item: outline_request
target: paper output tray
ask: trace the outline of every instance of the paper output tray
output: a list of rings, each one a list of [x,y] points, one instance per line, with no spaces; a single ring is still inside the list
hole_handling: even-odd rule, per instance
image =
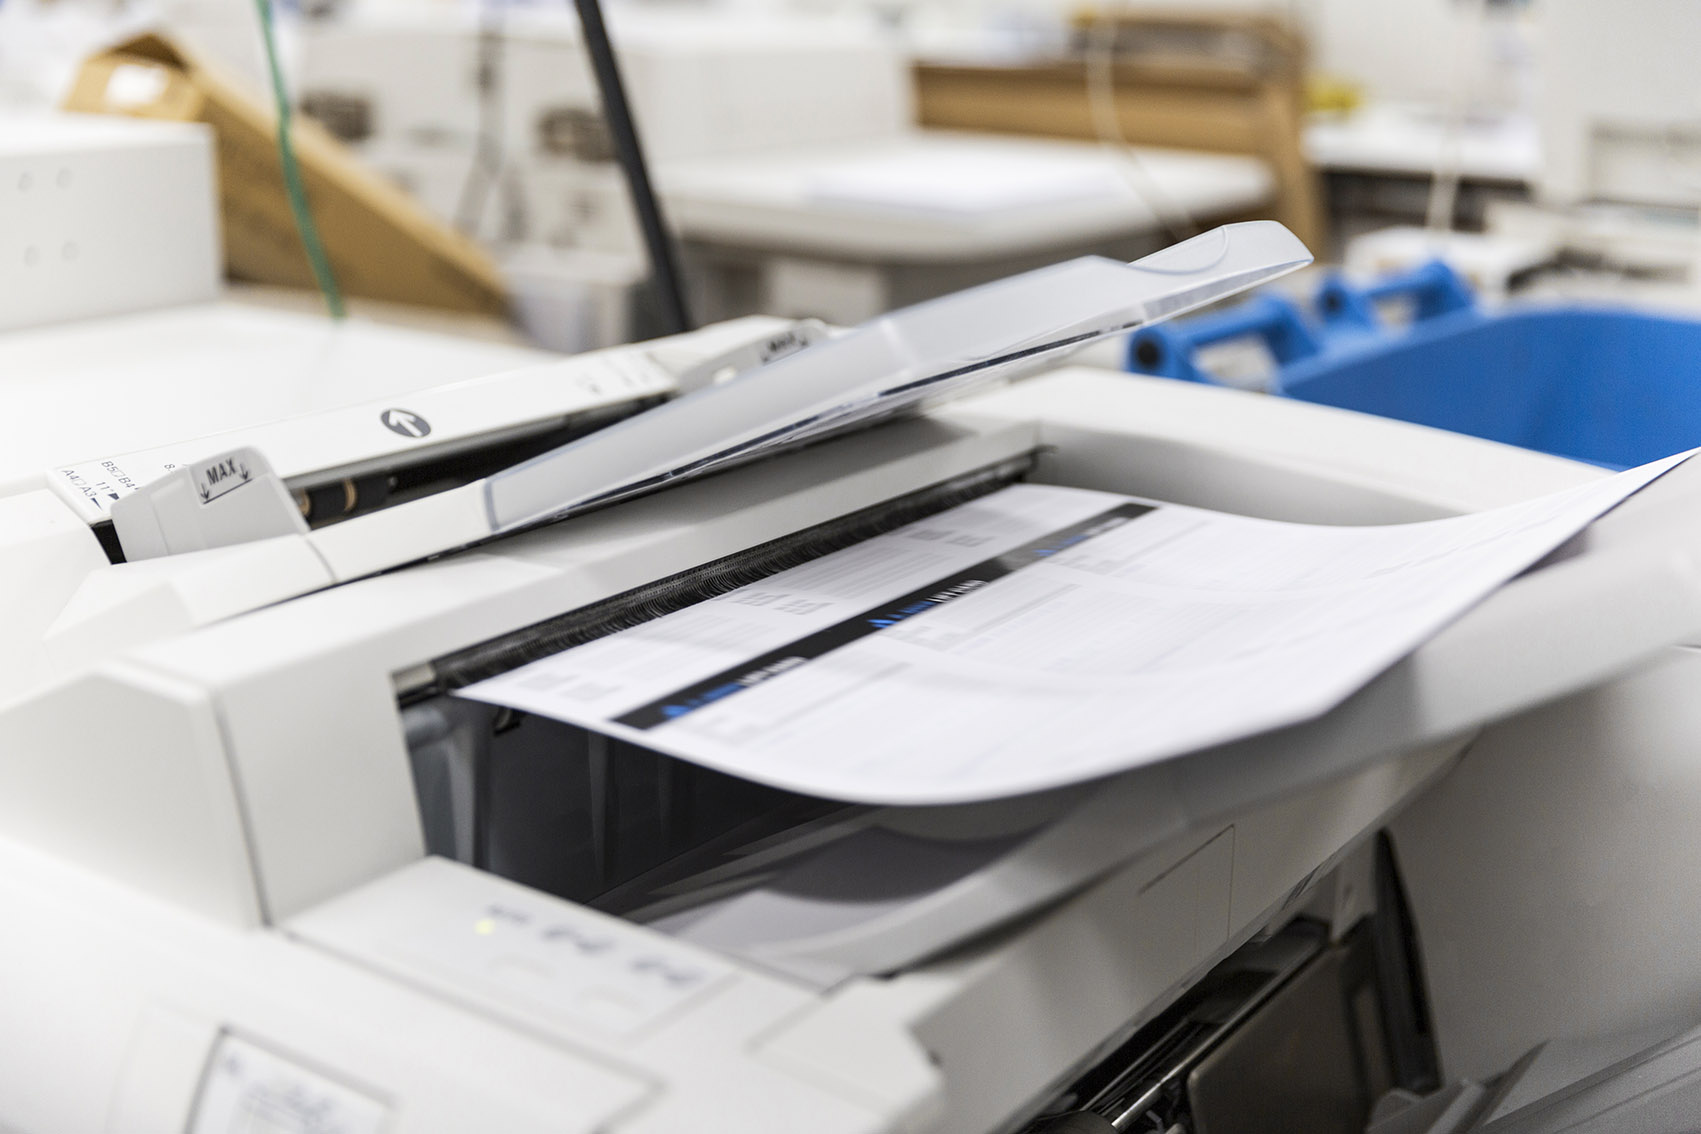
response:
[[[1019,801],[934,809],[883,809],[845,836],[797,856],[757,886],[657,922],[679,936],[823,986],[857,974],[894,972],[1066,896],[1112,868],[1168,841],[1398,754],[1465,739],[1483,725],[1601,682],[1653,658],[1665,647],[1701,640],[1701,533],[1683,542],[1670,538],[1701,513],[1701,464],[1683,465],[1608,515],[1540,567],[1515,580],[1330,713],[1314,721],[1122,774],[1109,780]],[[902,877],[943,877],[948,880],[921,893],[894,893],[893,865],[902,862]],[[1050,819],[1023,831],[1018,814]]]

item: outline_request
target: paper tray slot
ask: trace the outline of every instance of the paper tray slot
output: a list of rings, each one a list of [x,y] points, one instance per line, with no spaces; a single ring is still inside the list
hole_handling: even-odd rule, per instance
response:
[[[750,783],[559,723],[440,696],[402,710],[428,850],[570,900],[593,905],[622,886],[689,852],[712,856],[719,842],[740,848],[845,808]]]
[[[824,986],[857,971],[880,971],[941,951],[1073,891],[1128,855],[1176,833],[1175,815],[1160,792],[1148,803],[1120,789],[1077,789],[992,803],[940,808],[860,808],[765,787],[554,721],[438,695],[401,710],[428,850],[549,893],[695,940],[702,915],[720,919],[709,931],[730,952]],[[812,958],[809,941],[851,940],[853,957]],[[768,956],[769,935],[781,950]]]

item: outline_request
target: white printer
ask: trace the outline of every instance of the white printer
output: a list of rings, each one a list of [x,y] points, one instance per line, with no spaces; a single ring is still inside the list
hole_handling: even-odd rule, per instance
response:
[[[10,1131],[602,1131],[1011,1131],[1080,1101],[1090,1076],[1246,945],[1276,950],[1302,910],[1336,941],[1377,904],[1367,839],[1455,762],[1480,727],[1633,668],[1701,630],[1701,576],[1689,527],[1701,471],[1673,471],[1319,719],[1102,780],[994,803],[930,807],[852,807],[745,782],[571,727],[454,698],[458,687],[557,648],[1016,480],[1100,488],[1261,517],[1339,524],[1390,523],[1471,511],[1589,481],[1599,471],[1520,450],[1298,403],[1072,367],[1040,373],[1064,347],[1262,279],[1297,257],[1234,259],[1214,238],[1145,264],[1142,283],[1107,261],[1064,266],[1005,295],[995,350],[942,371],[916,352],[927,331],[936,357],[960,349],[961,327],[924,317],[830,338],[818,327],[749,322],[437,390],[447,414],[374,404],[119,456],[78,455],[0,500],[8,663],[0,719],[0,1127]],[[680,385],[705,391],[498,472],[517,436],[557,445],[587,408],[646,405]],[[788,401],[793,429],[735,431],[715,417],[745,392]],[[953,379],[991,380],[967,397],[929,407],[929,397]],[[507,389],[529,408],[566,389],[570,404],[502,419]],[[860,374],[900,404],[843,397]],[[389,442],[332,426],[340,415],[383,425]],[[388,507],[358,499],[374,475]],[[1177,284],[1203,264],[1211,289]]]
[[[713,387],[807,396],[812,345],[852,351],[849,376],[914,368],[880,333],[833,338],[817,325],[754,321],[572,360],[216,304],[212,255],[185,262],[181,295],[147,274],[147,242],[91,244],[72,193],[117,185],[118,167],[30,142],[8,161],[48,196],[60,256],[8,281],[67,316],[89,281],[129,286],[102,321],[11,332],[1,345],[0,620],[0,852],[7,913],[0,941],[0,1126],[10,1131],[291,1130],[786,1128],[1004,1130],[1097,1096],[1130,1110],[1146,1087],[1120,1072],[1089,1090],[1150,1028],[1197,1027],[1201,994],[1262,972],[1293,996],[1297,955],[1320,972],[1385,900],[1365,838],[1454,760],[1477,725],[1629,667],[1697,625],[1683,526],[1664,519],[1685,496],[1680,470],[1592,529],[1575,554],[1511,585],[1335,712],[1308,725],[1045,796],[967,807],[849,807],[760,788],[555,723],[456,699],[463,683],[681,599],[1018,479],[1109,488],[1254,515],[1348,523],[1419,519],[1531,496],[1598,475],[1567,462],[1326,410],[1080,370],[1058,372],[545,526],[531,526],[567,497],[525,470],[558,445],[691,387]],[[985,322],[1015,368],[1047,362],[1046,350],[1205,298],[1119,294],[1125,270],[1103,262],[1063,267]],[[605,429],[585,479],[654,479],[690,456],[697,416],[680,400],[666,420],[691,427],[662,445],[626,446]],[[205,180],[207,138],[138,131],[132,156]],[[142,236],[171,225],[149,212],[186,198],[157,192],[103,197]],[[1146,266],[1171,281],[1222,258],[1209,242]],[[827,371],[824,433],[871,409],[833,401],[847,373]],[[1443,1026],[1471,1025],[1453,980],[1438,989]],[[61,124],[56,135],[99,141],[117,125]],[[1257,264],[1214,275],[1217,288],[1261,279]],[[1433,891],[1416,893],[1423,925],[1440,925]],[[998,370],[999,357],[964,357],[964,377]],[[486,497],[490,472],[532,457]],[[1331,945],[1292,929],[1302,909]]]

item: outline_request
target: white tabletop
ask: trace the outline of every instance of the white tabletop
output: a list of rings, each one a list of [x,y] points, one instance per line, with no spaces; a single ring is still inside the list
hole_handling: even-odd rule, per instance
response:
[[[1319,115],[1306,125],[1303,145],[1309,161],[1323,169],[1426,177],[1432,175],[1448,146],[1448,114],[1444,108],[1415,103],[1370,103],[1346,115]],[[1465,115],[1457,141],[1457,163],[1460,174],[1467,179],[1531,183],[1540,175],[1542,158],[1538,125],[1530,116],[1509,113]]]
[[[792,249],[861,259],[933,263],[992,258],[1161,230],[1159,216],[1136,188],[1146,183],[1119,152],[1088,142],[919,130],[895,137],[745,156],[658,163],[657,180],[673,225],[688,239]],[[1263,161],[1247,156],[1155,149],[1136,150],[1147,179],[1191,217],[1206,219],[1250,211],[1272,200],[1275,180]]]

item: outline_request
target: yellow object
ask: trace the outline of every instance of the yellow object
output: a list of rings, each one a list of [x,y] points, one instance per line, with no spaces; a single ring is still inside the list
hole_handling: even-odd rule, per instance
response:
[[[1358,109],[1363,103],[1363,91],[1358,85],[1344,79],[1324,74],[1308,75],[1305,82],[1305,97],[1307,110],[1314,112],[1349,113]]]

